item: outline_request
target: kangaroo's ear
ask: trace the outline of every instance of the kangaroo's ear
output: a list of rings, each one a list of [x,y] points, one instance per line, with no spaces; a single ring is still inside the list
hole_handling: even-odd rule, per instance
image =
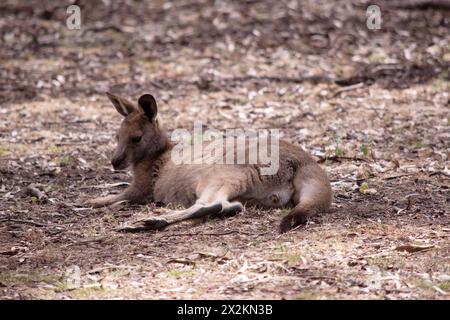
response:
[[[106,91],[106,94],[111,101],[118,112],[125,117],[131,113],[136,110],[136,109],[132,103],[124,98],[118,96],[110,93]]]
[[[148,94],[144,94],[139,98],[138,103],[139,106],[150,121],[154,121],[157,115],[157,104],[155,99],[152,95]]]

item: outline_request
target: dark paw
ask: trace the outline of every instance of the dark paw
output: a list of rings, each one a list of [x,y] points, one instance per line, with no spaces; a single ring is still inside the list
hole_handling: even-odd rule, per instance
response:
[[[162,230],[168,226],[169,224],[170,223],[165,220],[160,218],[149,218],[142,221],[142,222],[147,230]]]
[[[281,222],[279,228],[279,232],[282,233],[280,234],[285,233],[294,228],[307,222],[307,218],[303,216],[296,216],[290,215],[288,214],[287,216],[283,218]]]
[[[127,233],[134,233],[143,232],[151,230],[162,230],[170,224],[166,221],[162,219],[156,218],[149,218],[144,220],[139,221],[140,225],[135,226],[131,225],[126,226],[118,228],[117,231]]]
[[[229,206],[225,208],[220,212],[220,216],[227,217],[231,217],[237,214],[243,210],[243,207],[241,203],[235,202],[237,203],[231,203],[230,206]]]

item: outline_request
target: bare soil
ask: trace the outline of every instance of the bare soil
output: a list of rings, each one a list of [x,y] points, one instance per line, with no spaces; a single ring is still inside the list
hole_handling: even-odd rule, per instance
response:
[[[450,55],[450,12],[434,8],[406,9],[381,6],[383,22],[380,31],[366,28],[366,1],[118,1],[77,1],[82,11],[82,30],[69,30],[65,25],[66,5],[63,1],[3,1],[0,5],[0,299],[100,299],[104,298],[197,299],[449,299],[450,286],[450,173],[449,168],[450,144],[449,71]],[[280,219],[288,210],[259,211],[251,208],[232,218],[183,223],[159,232],[124,234],[115,230],[123,224],[161,211],[152,205],[91,209],[82,204],[90,198],[120,191],[130,179],[129,173],[113,171],[108,160],[114,147],[114,136],[121,119],[103,93],[108,90],[132,99],[149,92],[158,97],[161,121],[170,129],[191,127],[196,119],[213,128],[279,128],[285,138],[309,150],[330,174],[335,198],[330,212],[312,218],[308,224],[281,236],[276,232]]]

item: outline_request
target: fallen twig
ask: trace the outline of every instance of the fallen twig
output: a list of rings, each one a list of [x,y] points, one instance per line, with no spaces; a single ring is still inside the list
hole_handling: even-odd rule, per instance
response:
[[[39,227],[54,227],[59,225],[48,224],[37,222],[30,220],[12,219],[8,219],[5,221],[11,222],[27,224]]]
[[[208,236],[220,236],[233,234],[238,233],[240,233],[236,230],[232,230],[230,231],[219,233],[199,233],[201,232],[195,233],[181,233],[165,234],[164,237],[184,236],[197,236],[201,235]]]
[[[339,89],[334,92],[333,97],[335,97],[344,92],[348,92],[349,91],[358,89],[364,87],[364,82],[360,82],[349,86],[343,87]]]
[[[188,265],[192,265],[195,266],[196,264],[195,262],[187,259],[171,259],[167,261],[168,265],[170,263],[176,263]]]
[[[395,179],[407,176],[415,175],[419,173],[420,172],[416,172],[412,173],[408,173],[396,175],[392,176],[382,177],[383,180],[388,180]]]
[[[230,230],[230,231],[219,233],[200,233],[202,232],[194,233],[182,233],[166,234],[162,235],[161,238],[165,237],[182,236],[221,236],[233,234],[241,234],[251,236],[260,236],[268,234],[268,232],[257,234],[250,233],[244,232],[237,230]]]
[[[15,255],[19,253],[19,251],[15,250],[7,250],[5,251],[0,251],[0,255],[6,255],[11,256]]]
[[[208,258],[212,258],[214,260],[220,259],[224,259],[229,260],[229,258],[226,258],[226,256],[228,252],[228,249],[225,253],[219,256],[211,253],[201,252],[194,252],[194,254],[198,254],[200,256],[198,257]]]
[[[100,267],[92,269],[88,271],[87,270],[87,274],[92,274],[99,273],[106,270],[131,270],[140,268],[136,266],[131,266],[113,265],[107,265],[109,266]]]
[[[83,186],[78,189],[93,189],[91,188],[100,189],[104,189],[117,187],[122,186],[128,186],[131,184],[128,182],[120,182],[116,183],[108,183],[100,185]]]
[[[363,158],[355,156],[354,157],[344,156],[328,156],[330,157],[319,156],[315,155],[320,159],[316,162],[321,163],[322,163],[328,160],[335,161],[346,160],[359,161],[370,162],[367,158]]]
[[[100,243],[104,241],[109,237],[106,236],[100,236],[102,237],[93,238],[83,239],[79,241],[67,245],[64,247],[69,247],[74,246],[83,245],[91,243],[95,243],[100,242]]]

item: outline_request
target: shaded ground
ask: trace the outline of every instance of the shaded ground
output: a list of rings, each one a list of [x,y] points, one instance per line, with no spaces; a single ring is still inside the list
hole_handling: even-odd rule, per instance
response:
[[[314,299],[329,298],[448,299],[450,287],[449,154],[450,145],[449,78],[449,11],[390,9],[382,5],[383,23],[380,31],[366,29],[365,1],[348,2],[314,1],[184,1],[112,1],[110,6],[101,2],[81,1],[83,25],[79,32],[65,28],[65,4],[36,1],[2,1],[0,8],[0,291],[1,299],[36,298],[258,298]],[[331,212],[313,218],[305,227],[281,236],[275,231],[285,210],[261,211],[249,209],[234,218],[178,225],[161,232],[122,234],[113,230],[121,224],[147,215],[154,207],[143,206],[90,209],[83,206],[84,199],[121,190],[129,175],[113,172],[108,160],[114,145],[114,135],[121,119],[102,93],[107,90],[135,99],[144,92],[152,92],[160,102],[160,118],[169,128],[190,127],[195,119],[215,128],[253,127],[258,128],[280,128],[285,138],[302,146],[314,154],[331,175],[335,197]],[[81,286],[72,288],[73,265],[80,269]],[[31,183],[49,199],[41,200],[26,191]]]

